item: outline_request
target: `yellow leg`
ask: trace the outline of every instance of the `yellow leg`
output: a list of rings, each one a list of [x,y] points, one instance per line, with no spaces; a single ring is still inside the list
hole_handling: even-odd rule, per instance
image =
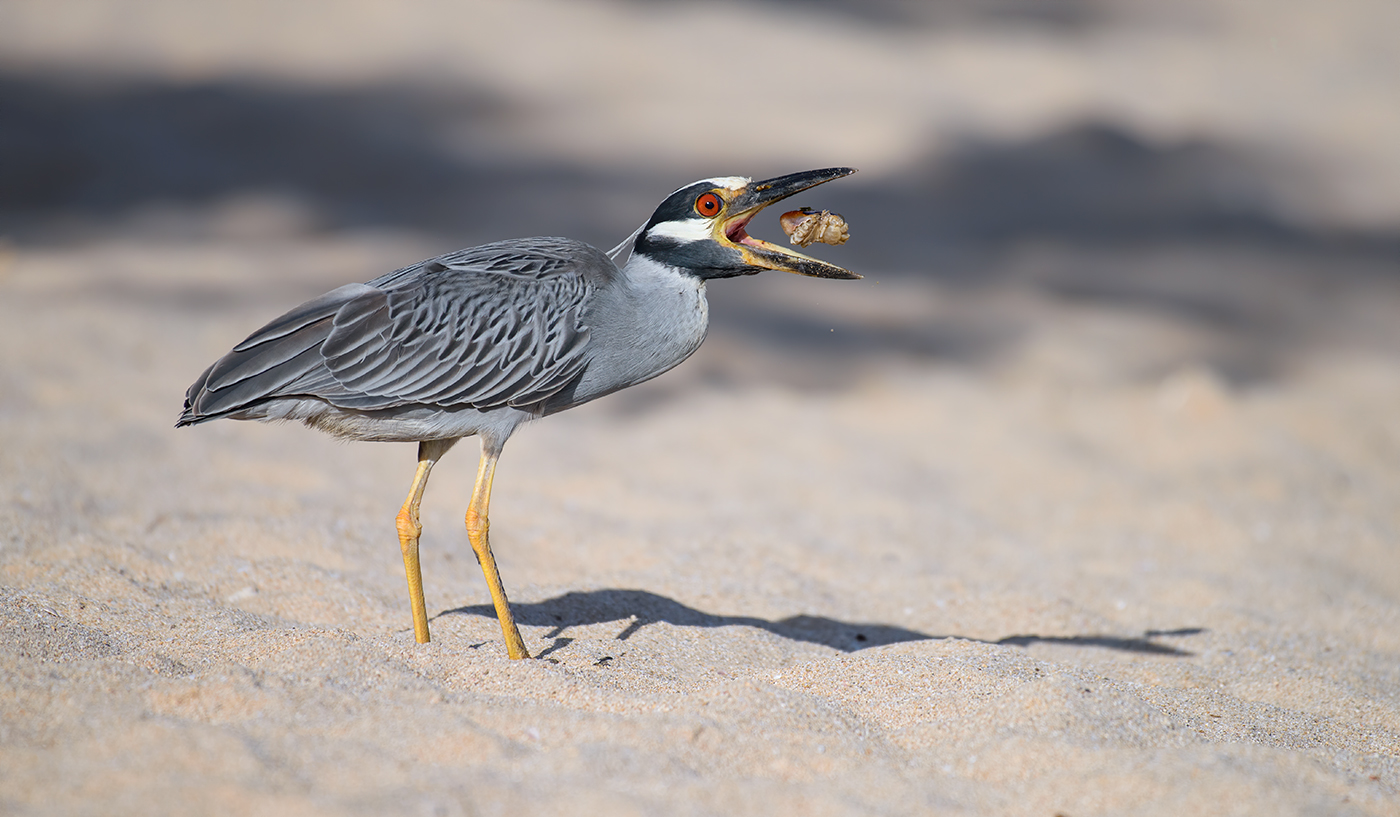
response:
[[[521,659],[530,657],[509,607],[506,595],[489,543],[489,527],[488,510],[494,471],[498,455],[483,445],[483,452],[470,505],[466,515],[466,525],[470,541],[483,571],[503,633],[506,648],[510,659]]]
[[[409,592],[416,642],[428,643],[430,639],[423,589],[421,568],[419,558],[419,540],[421,533],[419,511],[422,497],[430,471],[437,460],[455,441],[445,443],[435,441],[420,443],[418,465],[410,493],[397,517],[397,529],[400,540]]]

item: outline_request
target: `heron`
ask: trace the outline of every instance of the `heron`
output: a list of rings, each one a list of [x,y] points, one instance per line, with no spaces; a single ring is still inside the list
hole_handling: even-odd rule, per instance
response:
[[[478,436],[482,452],[465,520],[469,540],[483,571],[510,659],[530,657],[510,609],[489,541],[489,505],[496,466],[506,441],[522,423],[566,410],[655,377],[684,361],[700,346],[708,329],[707,281],[777,270],[828,279],[859,279],[861,275],[749,235],[745,227],[763,208],[809,188],[856,172],[849,167],[803,171],[758,182],[746,177],[715,177],[694,182],[671,193],[640,228],[609,253],[569,238],[539,237],[499,241],[444,254],[361,283],[347,284],[299,305],[260,328],[207,368],[187,391],[177,428],[217,419],[296,421],[347,440],[417,442],[418,460],[411,487],[396,519],[417,643],[430,641],[419,554],[421,500],[432,468],[461,438]]]

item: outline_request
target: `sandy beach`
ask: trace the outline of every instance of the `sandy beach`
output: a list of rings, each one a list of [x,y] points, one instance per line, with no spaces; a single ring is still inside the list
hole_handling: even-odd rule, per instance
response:
[[[1400,59],[1394,3],[948,3],[300,3],[65,2],[0,2],[0,814],[91,815],[1400,815]],[[710,337],[692,359],[659,379],[521,429],[504,450],[492,504],[492,543],[532,660],[510,662],[463,524],[478,448],[467,439],[435,469],[423,506],[423,568],[433,642],[414,644],[394,518],[414,473],[412,445],[339,442],[301,427],[224,421],[174,430],[184,390],[209,363],[270,318],[309,297],[459,247],[506,237],[555,233],[611,248],[681,184],[714,175],[768,176],[836,164],[861,170],[793,201],[843,213],[851,241],[807,251],[867,276],[858,283],[769,274],[710,284]],[[751,229],[769,240],[781,235],[773,212]]]

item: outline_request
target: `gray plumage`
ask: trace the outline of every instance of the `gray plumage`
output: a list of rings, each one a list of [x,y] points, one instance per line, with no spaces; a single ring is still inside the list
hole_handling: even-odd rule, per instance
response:
[[[563,238],[533,238],[498,242],[451,253],[395,271],[367,283],[346,285],[301,305],[259,329],[213,365],[190,387],[178,426],[219,418],[299,420],[337,435],[360,440],[407,441],[456,438],[486,431],[499,438],[525,419],[559,411],[669,369],[694,351],[704,334],[704,323],[672,314],[675,308],[703,306],[703,282],[635,258],[626,278],[609,257],[585,243]],[[635,351],[635,342],[658,321],[682,328],[684,337],[662,344],[631,366],[613,367],[610,375],[584,377],[591,362],[616,360]],[[662,327],[655,334],[663,338],[673,333]],[[625,294],[631,308],[615,302]]]

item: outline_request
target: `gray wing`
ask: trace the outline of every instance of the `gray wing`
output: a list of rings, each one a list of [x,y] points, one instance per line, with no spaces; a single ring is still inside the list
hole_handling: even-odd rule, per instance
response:
[[[484,245],[444,256],[391,273],[368,283],[347,285],[306,303],[264,326],[213,365],[188,391],[179,426],[233,414],[281,397],[316,397],[341,408],[371,410],[410,405],[487,408],[534,405],[566,387],[584,368],[589,331],[581,317],[591,294],[617,274],[616,266],[594,247],[565,239],[528,239]]]

